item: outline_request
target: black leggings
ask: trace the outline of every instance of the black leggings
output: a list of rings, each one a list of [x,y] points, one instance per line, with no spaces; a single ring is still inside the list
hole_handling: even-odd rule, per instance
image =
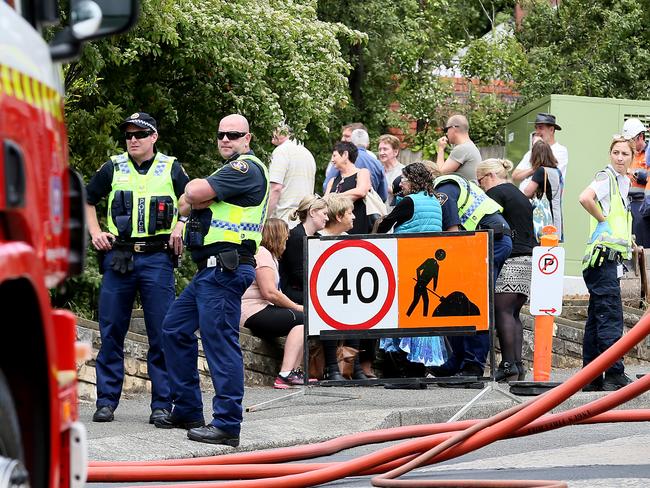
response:
[[[282,337],[287,335],[295,326],[304,324],[304,313],[298,311],[286,308],[278,307],[273,305],[269,305],[246,320],[244,326],[252,331],[254,335],[262,337]]]
[[[523,340],[523,327],[520,318],[520,311],[526,300],[526,295],[519,293],[497,293],[494,295],[495,305],[495,315],[496,329],[501,351],[503,361],[507,361],[512,363],[521,361]]]

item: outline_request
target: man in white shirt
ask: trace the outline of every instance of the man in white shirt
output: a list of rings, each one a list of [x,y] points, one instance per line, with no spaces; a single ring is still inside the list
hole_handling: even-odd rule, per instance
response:
[[[551,146],[551,149],[558,162],[558,167],[562,175],[563,180],[566,181],[566,174],[568,163],[568,149],[555,140],[555,132],[563,129],[556,123],[556,116],[545,113],[538,113],[535,120],[535,131],[534,136],[540,137]],[[530,157],[531,151],[529,150],[523,157],[516,169],[513,172],[512,177],[514,184],[519,184],[519,188],[523,190],[528,184],[533,173]]]
[[[290,215],[298,206],[300,202],[305,196],[312,195],[314,191],[316,165],[314,157],[310,151],[294,139],[291,128],[286,125],[282,125],[273,132],[272,142],[276,147],[272,154],[269,168],[270,190],[268,215],[286,221],[292,228],[298,221],[290,221]]]

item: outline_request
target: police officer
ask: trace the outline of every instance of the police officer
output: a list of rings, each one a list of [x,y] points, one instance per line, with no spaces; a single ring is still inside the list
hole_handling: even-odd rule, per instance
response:
[[[87,186],[87,199],[86,212],[89,232],[95,249],[99,251],[98,258],[103,275],[99,301],[99,321],[101,345],[96,361],[97,391],[97,409],[93,417],[94,422],[111,422],[114,418],[114,412],[119,402],[124,377],[123,350],[125,336],[128,331],[135,294],[139,292],[143,307],[149,346],[147,357],[148,372],[152,385],[152,394],[150,423],[166,415],[171,407],[170,391],[162,346],[161,330],[163,320],[175,296],[173,269],[174,255],[179,256],[182,250],[182,224],[178,218],[178,201],[189,179],[181,165],[175,158],[158,152],[155,147],[158,136],[156,120],[148,114],[141,112],[129,116],[119,127],[126,142],[127,152],[111,157],[92,178]],[[109,231],[102,231],[97,217],[96,206],[104,197],[108,197],[106,223]]]
[[[444,231],[487,229],[493,229],[494,234],[493,259],[493,285],[512,248],[512,242],[509,226],[501,214],[502,207],[486,195],[478,185],[457,174],[452,174],[437,177],[434,182],[434,188],[440,193],[443,215]],[[449,340],[453,354],[449,360],[441,369],[448,374],[456,374],[462,376],[482,376],[490,345],[489,332],[482,331],[473,335],[450,337]]]
[[[581,193],[579,200],[581,204],[590,215],[590,229],[591,235],[583,260],[583,277],[590,294],[587,320],[585,325],[583,347],[583,365],[587,365],[621,337],[623,330],[623,314],[619,280],[623,273],[622,260],[631,257],[631,232],[632,220],[628,200],[630,181],[626,175],[635,153],[635,141],[623,137],[615,137],[610,144],[610,163],[604,170],[597,173],[593,182]],[[601,375],[585,386],[584,391],[615,391],[631,382],[624,372],[623,361],[619,359]]]
[[[262,237],[261,228],[266,216],[269,191],[269,181],[267,169],[249,148],[251,138],[248,121],[242,115],[227,115],[220,122],[217,135],[219,152],[226,160],[224,165],[207,178],[191,180],[181,198],[181,209],[183,213],[191,206],[191,216],[186,228],[186,243],[198,268],[197,274],[171,307],[163,325],[163,342],[167,356],[172,392],[173,410],[169,416],[154,423],[159,428],[187,428],[189,439],[201,442],[237,446],[239,442],[244,387],[242,354],[239,342],[239,327],[242,295],[255,279],[255,254]],[[204,426],[203,410],[197,365],[197,328],[200,333],[215,392],[213,400],[213,418],[210,424]]]

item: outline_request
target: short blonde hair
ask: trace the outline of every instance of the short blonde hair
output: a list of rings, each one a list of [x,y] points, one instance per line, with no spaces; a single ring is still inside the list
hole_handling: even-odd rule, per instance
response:
[[[381,136],[380,136],[378,140],[378,144],[385,143],[389,144],[394,150],[399,150],[401,145],[399,138],[391,134],[385,134]]]
[[[313,209],[318,210],[327,208],[327,204],[323,198],[317,195],[311,195],[303,198],[300,203],[297,209],[292,212],[290,216],[291,220],[295,220],[298,219],[302,224],[306,221],[309,211]]]
[[[333,224],[337,222],[337,217],[343,217],[347,211],[354,209],[354,204],[351,198],[347,196],[335,193],[330,193],[324,197],[328,210],[328,224]]]
[[[629,139],[622,137],[614,137],[610,145],[609,152],[611,153],[612,150],[615,144],[623,142],[628,144],[629,147],[632,152],[632,157],[634,157],[637,151],[636,150],[636,146],[634,138],[630,139]]]
[[[512,170],[514,165],[510,160],[494,158],[490,158],[485,160],[478,164],[476,169],[477,177],[479,174],[484,175],[492,173],[501,178],[506,179],[508,178],[508,173]]]
[[[437,165],[438,164],[433,161],[429,160],[422,160],[421,163],[426,166],[429,171],[431,172],[432,176],[434,179],[442,175]]]

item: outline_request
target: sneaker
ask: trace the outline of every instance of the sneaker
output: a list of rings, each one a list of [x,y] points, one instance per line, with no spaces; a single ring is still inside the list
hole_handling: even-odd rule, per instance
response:
[[[633,382],[625,373],[616,373],[618,374],[605,373],[605,377],[602,384],[602,391],[615,391]]]
[[[275,380],[274,385],[274,389],[294,389],[299,387],[304,384],[304,374],[299,370],[293,370],[285,377],[278,375]]]

